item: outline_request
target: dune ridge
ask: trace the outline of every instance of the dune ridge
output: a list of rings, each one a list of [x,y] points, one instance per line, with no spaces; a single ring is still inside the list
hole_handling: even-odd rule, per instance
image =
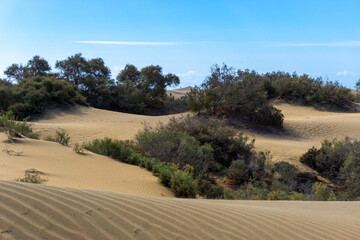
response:
[[[0,181],[0,238],[5,239],[360,239],[360,203],[335,202],[240,201],[181,199],[140,196],[119,193],[48,186],[6,181]]]

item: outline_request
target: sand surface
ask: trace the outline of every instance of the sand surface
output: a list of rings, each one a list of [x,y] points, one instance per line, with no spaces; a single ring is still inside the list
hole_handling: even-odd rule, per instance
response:
[[[167,90],[167,92],[170,96],[174,96],[175,100],[177,98],[179,98],[186,95],[186,93],[187,93],[193,88],[191,87],[183,87],[185,88],[180,88],[171,90]]]
[[[0,150],[0,239],[360,239],[360,202],[311,202],[257,201],[216,201],[193,199],[175,199],[170,191],[159,184],[157,178],[145,170],[138,167],[121,163],[106,157],[90,153],[83,155],[75,154],[71,147],[66,147],[57,143],[21,138],[20,142],[6,146],[15,152],[24,152],[19,156],[11,156],[5,152]],[[259,150],[270,150],[274,161],[286,160],[296,164],[302,169],[306,169],[298,161],[299,156],[312,146],[318,146],[324,138],[360,137],[360,113],[327,112],[319,111],[311,107],[297,106],[279,102],[275,105],[282,110],[285,116],[285,126],[283,131],[265,131],[261,129],[246,128],[244,133],[256,138],[255,147]],[[71,143],[87,141],[97,138],[111,137],[121,139],[132,139],[145,121],[153,125],[160,121],[166,122],[170,116],[144,116],[114,112],[77,106],[67,110],[56,108],[49,110],[44,116],[32,122],[35,130],[40,132],[42,137],[54,134],[57,129],[62,128],[67,130],[71,137]],[[49,180],[45,185],[24,184],[12,180],[23,176],[25,170],[31,168],[42,171]],[[2,141],[6,138],[5,133],[0,133],[1,150],[6,147]]]
[[[54,187],[5,181],[0,181],[0,239],[7,239],[327,239],[360,239],[360,202],[297,202],[275,201],[219,201],[150,197],[90,190]]]
[[[146,170],[135,166],[122,163],[104,156],[97,155],[89,152],[84,155],[77,154],[69,147],[63,146],[58,143],[28,139],[20,139],[18,143],[14,144],[6,144],[2,142],[6,137],[5,133],[0,133],[0,180],[13,180],[24,176],[24,172],[28,169],[35,169],[44,173],[41,177],[48,178],[47,185],[91,189],[154,196],[163,196],[172,197],[173,195],[168,189],[158,183],[158,179]],[[20,156],[9,155],[3,150],[7,147],[11,151],[18,152],[22,152]]]
[[[273,130],[269,131],[250,129],[245,126],[244,133],[252,138],[255,138],[255,146],[258,151],[270,151],[273,157],[273,162],[282,161],[288,161],[298,165],[301,169],[305,168],[298,161],[300,156],[313,146],[319,147],[323,139],[342,138],[346,136],[356,138],[360,138],[360,113],[329,112],[316,110],[312,107],[291,105],[283,102],[278,102],[274,104],[277,108],[281,109],[285,117],[284,128],[282,131]],[[88,141],[94,139],[108,137],[120,139],[133,139],[137,132],[143,128],[143,123],[146,122],[151,125],[155,125],[159,122],[165,122],[172,116],[180,116],[181,114],[162,116],[146,116],[122,113],[78,106],[66,111],[57,108],[50,110],[40,119],[33,122],[33,126],[44,137],[48,135],[54,135],[56,130],[60,128],[66,129],[69,133],[71,137],[71,143]]]

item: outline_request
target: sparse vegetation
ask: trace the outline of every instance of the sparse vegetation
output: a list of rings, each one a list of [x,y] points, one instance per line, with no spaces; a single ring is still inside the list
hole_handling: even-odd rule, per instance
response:
[[[28,169],[30,170],[26,170],[23,178],[20,178],[16,179],[16,181],[28,183],[41,184],[43,184],[47,182],[48,181],[47,177],[46,179],[41,177],[41,172],[37,171],[39,170],[32,169]]]
[[[74,148],[73,146],[73,151],[78,154],[83,154],[85,153],[85,149],[84,146],[78,143],[75,143]]]
[[[0,115],[0,127],[2,127],[5,129],[9,139],[11,142],[13,137],[21,137],[23,136],[35,139],[38,139],[38,134],[33,132],[33,129],[32,129],[30,124],[27,122],[27,118],[22,121],[18,121],[12,111],[8,111],[6,112],[1,112]]]
[[[65,129],[60,129],[56,131],[56,134],[55,141],[61,144],[62,145],[68,145],[69,143],[70,137]]]

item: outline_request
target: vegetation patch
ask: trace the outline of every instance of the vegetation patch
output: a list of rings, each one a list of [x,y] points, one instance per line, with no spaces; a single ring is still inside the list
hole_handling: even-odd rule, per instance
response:
[[[49,180],[46,178],[42,178],[41,175],[43,173],[35,169],[29,169],[27,170],[26,170],[23,178],[20,178],[16,179],[16,181],[30,183],[39,184],[43,184],[47,182]]]
[[[339,140],[335,139],[331,141],[327,140],[323,141],[321,147],[318,149],[313,147],[300,158],[300,162],[301,162],[315,170],[322,176],[328,178],[336,187],[335,192],[339,199],[348,200],[356,200],[360,195],[360,143],[357,139],[346,138],[345,139]],[[332,195],[331,191],[325,186],[318,185],[315,189],[316,192],[326,192],[328,193],[318,194],[321,196],[326,195],[324,196]]]

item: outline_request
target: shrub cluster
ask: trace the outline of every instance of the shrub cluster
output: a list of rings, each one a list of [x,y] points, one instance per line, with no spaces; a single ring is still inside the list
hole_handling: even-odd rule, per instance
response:
[[[48,105],[53,104],[71,105],[76,104],[87,105],[85,98],[81,95],[73,84],[51,77],[41,76],[43,77],[36,77],[22,80],[18,85],[4,85],[0,84],[0,95],[5,98],[0,101],[0,109],[5,110],[11,110],[20,120],[34,114],[38,114],[43,113]]]
[[[281,162],[270,167],[270,153],[254,152],[254,142],[236,132],[233,128],[228,126],[226,120],[211,118],[204,119],[203,117],[186,115],[178,118],[171,118],[166,125],[161,123],[154,127],[145,125],[144,130],[139,132],[136,137],[136,147],[146,155],[165,163],[175,164],[182,170],[186,169],[191,166],[197,185],[197,194],[207,198],[213,198],[270,199],[304,199],[312,194],[313,186],[318,180],[314,174],[299,172],[296,167],[286,162]],[[224,177],[231,181],[233,188],[240,188],[236,193],[218,185],[215,179]],[[252,192],[248,186],[255,186],[256,191]]]
[[[360,196],[360,141],[353,139],[347,138],[340,140],[335,139],[331,141],[327,140],[323,141],[321,147],[318,149],[313,147],[300,158],[300,161],[315,170],[321,175],[331,180],[339,189],[336,193],[341,194],[343,199],[354,200]]]
[[[312,78],[305,74],[303,75],[291,74],[283,72],[273,72],[264,74],[260,74],[254,71],[244,70],[235,70],[224,65],[221,67],[214,65],[211,70],[210,74],[200,86],[193,89],[187,96],[188,105],[191,111],[196,113],[205,112],[217,115],[230,115],[237,114],[251,120],[256,123],[261,125],[281,127],[283,123],[283,116],[280,110],[275,108],[268,103],[275,98],[281,98],[290,101],[294,101],[306,104],[318,104],[326,106],[331,106],[343,109],[349,109],[354,107],[355,95],[348,89],[342,86],[338,82],[324,81],[320,78]]]
[[[210,76],[206,78],[202,85],[191,90],[191,92],[187,94],[187,99],[190,110],[197,113],[205,111],[211,114],[220,115],[224,114],[226,115],[237,114],[250,119],[261,125],[282,127],[283,121],[283,116],[280,110],[279,110],[268,104],[268,95],[264,87],[263,79],[258,76],[252,76],[244,74],[240,71],[237,72],[225,65],[221,67],[216,65],[211,68]]]
[[[154,114],[173,113],[187,110],[185,98],[177,99],[167,96],[166,91],[166,87],[171,86],[175,86],[179,84],[179,78],[173,74],[165,74],[160,66],[151,66],[145,67],[139,70],[134,66],[129,64],[119,73],[115,80],[111,79],[111,72],[104,62],[102,58],[86,59],[79,53],[57,62],[55,67],[59,72],[52,73],[51,68],[46,60],[39,56],[35,56],[24,66],[20,64],[14,64],[8,67],[4,72],[8,81],[0,79],[0,110],[12,110],[19,118],[24,118],[33,114],[43,113],[48,104],[59,104],[66,105],[75,103],[104,109],[117,110],[136,113]],[[15,82],[18,84],[11,84]]]
[[[37,139],[39,138],[38,134],[34,132],[33,131],[30,124],[27,122],[27,118],[26,118],[22,121],[18,121],[12,111],[9,111],[5,112],[4,111],[0,113],[0,127],[4,127],[6,131],[9,138],[16,137],[20,137],[25,136],[30,138]]]
[[[192,168],[190,167],[182,169],[179,169],[177,165],[169,163],[165,163],[158,160],[148,158],[140,155],[133,150],[131,142],[126,141],[115,140],[108,138],[100,140],[97,139],[83,145],[86,149],[95,153],[111,157],[122,162],[139,166],[145,168],[159,178],[159,181],[164,185],[171,188],[175,195],[179,197],[195,197],[197,192],[196,182],[193,178]]]
[[[254,149],[253,141],[251,141],[233,128],[228,126],[226,120],[211,118],[206,118],[198,116],[193,117],[188,115],[175,118],[171,118],[167,125],[160,123],[157,127],[152,127],[145,125],[144,129],[137,134],[136,138],[138,147],[146,154],[163,162],[170,162],[178,164],[182,167],[188,164],[194,167],[195,175],[201,175],[209,171],[221,172],[219,171],[230,166],[233,160],[244,159],[249,163],[254,155],[253,147]]]

